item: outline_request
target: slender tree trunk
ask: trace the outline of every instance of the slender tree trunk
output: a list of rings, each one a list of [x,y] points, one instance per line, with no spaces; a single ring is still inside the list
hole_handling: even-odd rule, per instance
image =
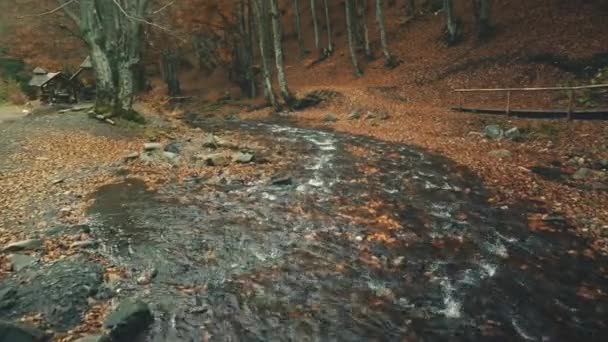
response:
[[[395,62],[389,50],[388,45],[388,40],[385,25],[384,9],[383,8],[384,5],[382,0],[376,0],[376,17],[380,33],[380,38],[382,51],[385,59],[385,65],[389,67],[394,66]]]
[[[407,13],[408,17],[415,17],[416,15],[416,7],[415,0],[406,0],[407,2]]]
[[[476,37],[479,40],[483,39],[487,34],[490,27],[489,20],[491,9],[491,0],[472,0],[473,5],[474,23],[475,28],[474,29]]]
[[[371,58],[373,57],[369,35],[369,31],[367,23],[367,14],[368,0],[360,0],[361,2],[358,10],[359,14],[359,19],[363,29],[364,48],[366,57]]]
[[[292,107],[295,100],[288,87],[284,66],[284,59],[282,45],[282,33],[280,19],[280,15],[277,0],[270,0],[270,6],[272,22],[274,48],[275,54],[275,61],[277,72],[277,77],[281,95],[288,107]]]
[[[353,0],[345,0],[345,10],[347,30],[348,42],[349,46],[349,50],[355,74],[358,77],[362,75],[362,73],[357,60],[353,27]]]
[[[278,103],[277,103],[272,84],[269,62],[266,39],[268,36],[267,32],[268,22],[263,21],[265,16],[263,12],[265,6],[261,2],[265,0],[252,0],[254,3],[254,10],[256,21],[256,25],[258,29],[258,38],[262,68],[263,81],[266,97],[270,105],[277,109],[278,109]]]
[[[304,42],[301,29],[301,25],[300,6],[299,0],[293,0],[293,6],[296,20],[295,23],[299,49],[300,57],[303,57],[305,54],[305,49]]]
[[[326,23],[327,39],[327,53],[328,55],[332,53],[333,52],[333,48],[332,31],[330,13],[328,4],[328,0],[323,0]]]
[[[248,18],[247,43],[247,48],[249,51],[250,60],[250,64],[248,70],[248,76],[250,84],[250,97],[254,99],[257,95],[257,88],[255,76],[253,68],[254,62],[254,16],[252,6],[252,0],[247,0],[247,8],[248,12],[246,18]]]
[[[311,13],[312,17],[313,24],[314,36],[315,48],[320,51],[319,27],[318,29],[318,19],[316,11],[316,0],[310,0]]]
[[[457,41],[458,37],[458,26],[454,15],[453,0],[444,0],[443,3],[444,3],[443,8],[445,12],[446,18],[446,27],[448,36],[447,39],[449,44],[453,44]]]
[[[181,89],[178,76],[178,59],[174,52],[170,50],[168,50],[163,53],[162,58],[162,70],[164,79],[166,84],[167,84],[168,94],[170,97],[181,96]]]

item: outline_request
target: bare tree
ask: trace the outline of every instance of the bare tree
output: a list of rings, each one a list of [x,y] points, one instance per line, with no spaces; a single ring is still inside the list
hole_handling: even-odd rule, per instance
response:
[[[369,35],[369,31],[367,23],[367,14],[368,0],[359,0],[358,5],[357,11],[358,17],[358,22],[362,25],[364,49],[366,57],[371,58],[373,57]]]
[[[351,60],[354,70],[356,76],[361,76],[362,74],[361,70],[359,66],[357,58],[356,53],[353,22],[353,0],[345,0],[345,11],[347,30],[349,49]]]
[[[385,21],[383,5],[383,0],[376,0],[376,17],[380,33],[380,38],[382,51],[385,59],[385,64],[387,67],[391,67],[395,65],[395,61],[389,50],[388,45],[388,40],[385,25]]]
[[[330,14],[328,3],[328,0],[323,0],[326,23],[327,39],[327,45],[326,54],[328,55],[332,53],[333,51],[332,30]]]
[[[300,57],[304,56],[305,52],[304,42],[301,29],[301,24],[300,5],[299,0],[293,0],[293,5],[295,17],[295,23],[298,42],[299,51],[300,53]]]
[[[288,87],[284,67],[284,59],[282,45],[282,34],[278,4],[278,0],[270,0],[270,11],[272,22],[273,37],[275,56],[275,61],[277,72],[277,77],[281,95],[288,107],[292,107],[295,100]]]
[[[454,14],[453,0],[443,0],[443,9],[445,13],[446,17],[446,22],[447,40],[448,44],[453,44],[457,42],[460,37],[460,30],[458,21]]]
[[[475,34],[477,39],[483,39],[487,35],[490,28],[490,24],[491,0],[473,0],[474,28]]]
[[[269,57],[268,44],[267,40],[269,28],[268,22],[264,20],[265,16],[264,11],[266,7],[263,3],[264,0],[252,0],[253,4],[253,10],[255,18],[255,26],[257,27],[258,35],[258,40],[260,52],[260,56],[262,67],[262,75],[265,92],[266,97],[270,105],[278,109],[278,103],[275,96],[272,84],[269,62]]]
[[[318,50],[320,50],[320,43],[319,34],[318,21],[316,9],[316,0],[310,0],[310,5],[311,13],[313,24],[315,47]]]
[[[96,73],[97,85],[96,111],[107,113],[129,119],[140,119],[139,115],[132,110],[135,90],[135,76],[136,68],[140,61],[142,23],[148,23],[143,17],[149,0],[81,0],[77,1],[63,0],[58,0],[66,14],[76,23],[87,46]]]

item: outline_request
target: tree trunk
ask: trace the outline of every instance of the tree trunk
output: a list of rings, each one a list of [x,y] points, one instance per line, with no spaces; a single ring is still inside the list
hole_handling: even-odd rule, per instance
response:
[[[80,28],[82,36],[88,47],[97,80],[97,88],[96,111],[106,113],[130,119],[141,119],[132,109],[135,90],[135,78],[136,68],[140,60],[141,22],[128,17],[123,13],[126,12],[135,17],[140,17],[144,15],[148,0],[113,1],[97,0],[81,0],[75,3],[79,8],[79,13],[74,12],[71,7],[67,5],[66,0],[58,0],[65,12]]]
[[[489,22],[489,18],[491,10],[491,0],[473,0],[474,28],[475,34],[477,39],[480,40],[484,38],[488,33],[490,26]]]
[[[257,90],[256,79],[253,68],[254,64],[254,17],[252,5],[252,0],[247,0],[247,8],[248,12],[246,18],[248,18],[247,22],[248,26],[247,33],[247,50],[249,51],[250,63],[249,67],[247,71],[250,84],[250,97],[254,99],[257,95]]]
[[[326,23],[327,39],[327,46],[326,55],[330,55],[333,51],[333,45],[332,34],[331,21],[328,3],[328,0],[323,0]]]
[[[416,7],[415,0],[406,0],[407,2],[407,13],[408,17],[412,17],[412,18],[416,16]]]
[[[178,65],[179,61],[177,57],[173,51],[168,50],[163,53],[162,58],[162,71],[164,80],[167,85],[168,94],[171,97],[181,96],[181,89],[178,76]]]
[[[388,40],[385,25],[385,21],[383,5],[383,0],[376,0],[376,17],[380,33],[380,38],[382,51],[385,59],[385,64],[388,68],[394,66],[395,62],[389,50],[388,45]]]
[[[369,31],[367,23],[367,14],[368,0],[359,0],[361,1],[360,5],[358,9],[359,19],[363,29],[364,49],[366,57],[371,58],[373,57],[369,35]]]
[[[453,0],[444,0],[443,10],[445,11],[446,19],[447,40],[448,44],[455,44],[459,37],[458,29],[458,25],[456,19],[454,15]]]
[[[311,13],[313,24],[314,37],[315,47],[318,50],[320,50],[320,42],[319,35],[318,20],[316,10],[316,0],[310,0]]]
[[[277,78],[281,95],[289,108],[293,106],[295,100],[288,87],[285,74],[282,44],[282,33],[280,20],[280,16],[277,0],[270,0],[270,7],[272,22],[273,37],[275,56],[275,61],[277,72]]]
[[[253,0],[253,8],[255,16],[257,29],[258,29],[258,40],[260,51],[260,56],[262,67],[262,75],[266,98],[271,106],[278,110],[278,103],[277,103],[272,84],[269,62],[267,47],[266,37],[268,37],[267,31],[268,23],[263,20],[265,18],[263,11],[265,7],[262,2],[263,0]]]
[[[355,43],[353,28],[353,0],[345,0],[345,11],[347,30],[348,42],[349,46],[349,50],[355,74],[358,77],[362,75],[362,73],[358,63],[356,54]]]
[[[293,5],[295,16],[295,23],[299,49],[300,57],[303,57],[305,54],[305,49],[304,42],[301,29],[301,24],[300,7],[299,0],[293,0]]]

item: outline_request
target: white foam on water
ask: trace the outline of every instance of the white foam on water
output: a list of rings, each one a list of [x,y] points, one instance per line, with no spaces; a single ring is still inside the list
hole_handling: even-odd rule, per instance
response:
[[[316,178],[308,181],[308,184],[315,187],[321,187],[325,184],[323,180]]]
[[[440,282],[443,288],[443,302],[445,306],[444,309],[440,310],[440,313],[449,318],[460,318],[462,315],[462,305],[455,297],[454,299],[454,294],[455,290],[449,280],[445,279]]]
[[[517,332],[519,336],[526,340],[531,341],[535,341],[539,340],[535,337],[528,334],[519,324],[515,318],[513,318],[511,322],[515,331]]]
[[[481,263],[480,265],[481,267],[487,275],[488,277],[492,277],[496,274],[497,270],[497,266],[492,264],[486,263]]]

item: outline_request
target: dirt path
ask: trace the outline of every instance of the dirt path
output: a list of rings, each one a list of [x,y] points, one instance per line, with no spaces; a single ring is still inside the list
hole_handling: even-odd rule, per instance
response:
[[[24,107],[20,106],[8,106],[0,105],[0,124],[6,121],[10,121],[18,119],[26,116],[28,112],[24,112]]]

